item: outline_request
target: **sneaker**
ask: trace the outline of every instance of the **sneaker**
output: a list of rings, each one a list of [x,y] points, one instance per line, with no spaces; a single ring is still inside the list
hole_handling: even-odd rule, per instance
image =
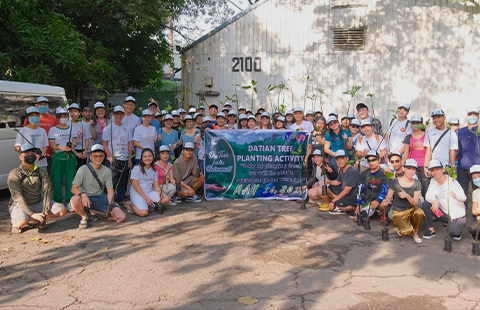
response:
[[[170,200],[177,204],[182,202],[181,198],[177,196],[172,196],[174,197]]]
[[[325,211],[323,212],[329,211],[330,211],[330,210],[327,204],[323,202],[320,204],[319,205],[319,211]]]
[[[436,233],[431,231],[432,230],[428,230],[424,233],[423,238],[426,239],[430,239],[436,236]]]
[[[167,205],[170,206],[177,206],[177,203],[171,200]]]
[[[73,212],[74,211],[72,206],[71,205],[70,201],[66,206],[67,211],[69,212]]]
[[[194,196],[190,196],[186,198],[186,201],[189,202],[193,202],[197,203],[202,201],[197,197],[199,196],[195,195],[192,195]]]
[[[124,204],[128,214],[134,214],[133,205],[132,207],[132,202],[130,201],[126,201],[125,204]]]
[[[414,240],[414,242],[416,242],[418,244],[422,243],[422,239],[419,237],[417,237],[413,235],[412,236]]]
[[[341,210],[337,207],[333,208],[335,209],[329,211],[329,214],[336,215],[341,215],[346,214],[346,212]]]
[[[453,236],[452,239],[458,241],[460,241],[462,239],[462,235],[458,235],[460,236]]]

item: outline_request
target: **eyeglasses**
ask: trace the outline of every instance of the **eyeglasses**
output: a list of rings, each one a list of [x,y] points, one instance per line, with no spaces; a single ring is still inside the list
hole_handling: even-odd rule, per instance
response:
[[[402,161],[400,160],[390,160],[391,163],[399,163]]]
[[[372,158],[374,159],[367,159],[368,164],[369,163],[372,163],[377,161],[377,158]]]
[[[350,125],[350,127],[355,128],[357,128],[358,130],[359,126],[357,125]]]

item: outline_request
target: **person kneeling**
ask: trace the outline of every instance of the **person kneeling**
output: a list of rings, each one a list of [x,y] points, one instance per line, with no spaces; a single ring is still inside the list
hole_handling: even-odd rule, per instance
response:
[[[82,166],[78,170],[73,181],[71,190],[74,195],[70,200],[72,208],[82,218],[80,223],[79,228],[88,228],[88,216],[84,208],[88,208],[90,213],[101,214],[117,222],[121,222],[125,221],[126,217],[125,213],[118,207],[113,207],[109,215],[106,213],[110,204],[113,204],[114,197],[114,193],[111,170],[102,164],[106,156],[103,146],[99,144],[96,144],[91,147],[90,159],[90,163]],[[107,193],[103,192],[106,186]]]
[[[126,202],[126,207],[129,214],[135,214],[141,217],[147,216],[149,211],[153,211],[159,203],[163,205],[168,203],[171,199],[163,193],[162,189],[158,182],[158,173],[153,167],[154,157],[153,150],[146,148],[142,150],[139,164],[134,167],[131,172],[131,177],[130,200]],[[160,210],[162,210],[162,206],[160,206]]]
[[[330,198],[327,191],[324,196],[323,187],[326,187],[330,180],[336,180],[338,173],[333,168],[333,167],[324,161],[320,150],[315,150],[312,154],[312,159],[314,163],[311,175],[308,181],[306,186],[304,186],[304,190],[308,188],[308,197],[313,201],[318,200],[322,200],[322,202],[319,206],[319,211],[329,211]],[[336,192],[337,195],[340,192]]]
[[[197,158],[194,154],[194,144],[190,142],[184,143],[183,154],[174,161],[173,175],[175,180],[180,186],[177,185],[177,195],[180,199],[185,198],[187,202],[202,202],[195,193],[203,184],[205,177],[200,171]]]
[[[436,234],[433,224],[433,218],[434,216],[444,223],[448,223],[448,217],[450,217],[450,234],[453,239],[457,241],[461,239],[461,233],[466,224],[466,212],[464,202],[467,198],[460,184],[457,180],[453,181],[451,177],[444,174],[444,169],[442,164],[437,160],[430,160],[428,168],[433,177],[430,182],[422,208],[425,214],[425,226],[427,229],[424,234],[423,238],[428,239],[433,238]]]
[[[7,182],[11,195],[9,206],[9,212],[11,217],[12,227],[12,233],[17,234],[22,233],[22,228],[26,226],[30,220],[39,225],[38,228],[45,228],[48,218],[53,218],[65,215],[67,211],[64,205],[53,201],[52,196],[52,192],[50,179],[46,170],[35,165],[35,161],[41,157],[36,152],[36,148],[28,142],[20,147],[20,155],[21,165],[10,172],[8,176]]]
[[[414,159],[408,159],[405,163],[404,167],[405,169],[404,175],[391,181],[389,185],[390,187],[387,196],[380,205],[385,208],[388,206],[393,198],[392,220],[397,229],[397,234],[400,236],[409,236],[411,235],[416,243],[421,243],[422,241],[418,234],[419,230],[422,226],[425,216],[425,215],[422,209],[417,207],[421,193],[421,184],[419,180],[414,179],[418,168],[417,163]]]

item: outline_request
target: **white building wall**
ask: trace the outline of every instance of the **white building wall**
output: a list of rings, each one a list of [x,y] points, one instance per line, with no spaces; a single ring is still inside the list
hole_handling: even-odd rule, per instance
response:
[[[410,103],[412,107],[411,114],[420,114],[425,117],[436,107],[443,108],[447,115],[463,118],[468,107],[480,107],[480,32],[480,26],[471,18],[467,18],[469,8],[458,4],[452,4],[450,0],[358,0],[354,2],[341,0],[265,0],[245,15],[204,40],[186,49],[183,54],[182,65],[185,105],[196,105],[199,100],[198,92],[209,90],[221,93],[216,97],[207,97],[210,102],[218,103],[237,91],[239,102],[250,108],[253,96],[255,109],[262,106],[270,110],[276,105],[279,91],[268,92],[266,88],[270,84],[286,83],[285,102],[288,108],[304,104],[305,88],[309,97],[319,88],[324,89],[326,94],[322,98],[324,112],[337,111],[345,114],[350,96],[341,93],[355,85],[363,86],[355,97],[354,102],[364,101],[371,106],[367,93],[373,93],[375,113],[386,123],[399,103]],[[367,26],[365,49],[361,51],[332,51],[333,37],[331,28],[340,26]],[[261,57],[261,71],[232,72],[233,57]],[[258,81],[258,95],[240,87],[250,84],[251,79]],[[213,76],[213,88],[204,87],[203,81],[206,76]],[[366,5],[350,8],[333,8],[337,5]],[[306,99],[306,109],[312,108],[311,100]],[[307,83],[302,77],[311,76],[311,81]],[[314,110],[321,110],[318,99]]]

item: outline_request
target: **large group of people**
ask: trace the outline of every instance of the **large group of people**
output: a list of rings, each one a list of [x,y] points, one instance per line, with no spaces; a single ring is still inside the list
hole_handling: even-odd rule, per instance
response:
[[[55,117],[49,114],[48,98],[39,97],[34,106],[27,107],[25,125],[18,132],[15,147],[21,161],[20,167],[10,173],[8,183],[11,193],[10,211],[12,222],[12,233],[18,233],[31,222],[40,227],[45,226],[47,218],[63,216],[68,211],[75,212],[81,217],[79,228],[89,227],[89,214],[99,213],[117,222],[125,221],[127,213],[142,217],[159,208],[184,202],[201,202],[198,194],[204,184],[205,131],[222,129],[251,130],[263,129],[280,130],[298,130],[310,133],[304,163],[307,180],[305,187],[310,202],[318,204],[319,210],[335,215],[344,213],[357,222],[378,218],[383,227],[393,222],[399,236],[411,236],[418,243],[435,236],[434,221],[446,223],[453,240],[460,240],[469,215],[475,218],[468,230],[475,237],[478,225],[480,190],[480,138],[478,134],[479,111],[472,109],[467,113],[467,127],[459,128],[459,118],[446,119],[445,113],[439,108],[431,112],[433,127],[428,130],[422,116],[414,115],[409,119],[410,107],[407,103],[398,106],[396,116],[384,127],[378,118],[370,116],[369,108],[364,102],[356,105],[357,117],[353,114],[324,113],[296,107],[283,113],[276,111],[270,113],[261,108],[254,112],[243,106],[237,106],[237,111],[229,101],[220,107],[205,100],[196,108],[168,111],[159,109],[157,102],[152,98],[139,117],[134,114],[136,103],[134,96],[127,96],[123,105],[114,106],[109,112],[103,102],[94,103],[93,110],[75,103],[55,109]],[[469,184],[472,183],[473,195],[469,196]]]

